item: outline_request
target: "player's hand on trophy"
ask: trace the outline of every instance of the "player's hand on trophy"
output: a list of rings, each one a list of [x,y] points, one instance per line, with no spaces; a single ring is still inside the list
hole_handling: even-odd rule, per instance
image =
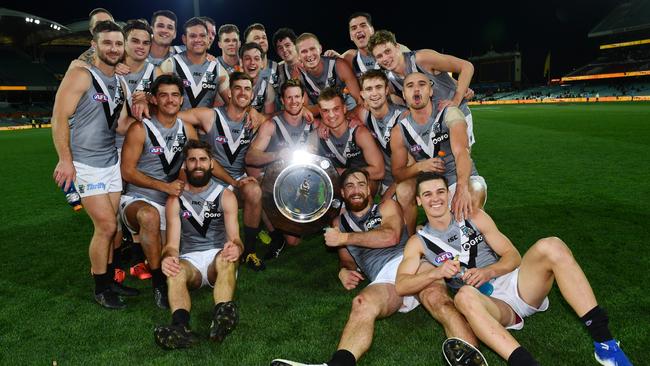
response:
[[[441,266],[434,268],[438,273],[439,278],[445,278],[449,279],[456,275],[460,270],[460,262],[457,260],[446,260]]]
[[[493,271],[487,268],[471,268],[466,270],[462,278],[465,284],[478,288],[495,276]]]
[[[417,162],[418,168],[419,171],[424,172],[445,173],[445,168],[444,163],[442,159],[435,157],[437,158],[431,158]]]
[[[337,228],[328,227],[325,230],[324,236],[325,240],[325,244],[330,247],[336,247],[342,245],[346,243],[347,233],[343,233]]]
[[[240,246],[231,241],[229,241],[224,244],[224,249],[220,252],[224,259],[230,262],[234,262],[238,261],[242,251]]]
[[[162,259],[161,266],[162,272],[168,277],[173,277],[180,273],[181,268],[179,258],[174,256],[168,256]]]
[[[472,205],[472,200],[471,195],[467,186],[457,184],[456,189],[451,204],[451,211],[455,214],[456,221],[460,221],[464,219],[470,218],[473,212]]]
[[[57,185],[67,192],[70,186],[74,183],[76,176],[76,170],[72,162],[73,161],[66,161],[60,160],[57,164],[53,173],[53,177]]]
[[[345,268],[341,268],[338,275],[340,280],[342,284],[345,289],[350,290],[354,289],[360,282],[364,280],[364,276],[355,270],[349,270]]]

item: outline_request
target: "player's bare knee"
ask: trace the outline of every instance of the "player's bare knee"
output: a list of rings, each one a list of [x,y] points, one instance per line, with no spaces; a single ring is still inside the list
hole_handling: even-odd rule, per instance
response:
[[[187,281],[189,277],[189,275],[187,269],[183,266],[181,266],[179,273],[174,276],[171,276],[167,277],[167,282],[169,287],[174,287],[172,286],[177,285],[181,284],[184,285]]]
[[[531,249],[542,255],[544,259],[554,264],[573,262],[574,260],[571,250],[568,247],[562,240],[556,237],[548,237],[539,240]]]
[[[157,209],[151,206],[144,206],[139,209],[136,215],[136,218],[140,226],[143,228],[160,227],[160,217],[159,213]]]
[[[242,192],[244,200],[248,202],[256,203],[261,201],[262,193],[260,186],[257,183],[251,182],[245,184],[242,188]]]
[[[95,223],[94,227],[95,231],[95,234],[112,240],[114,236],[117,231],[117,224],[114,216],[112,217],[108,217]]]
[[[367,297],[362,294],[355,297],[352,301],[352,306],[351,317],[360,318],[371,318],[373,319],[377,317],[379,313],[379,307],[371,302]]]
[[[215,258],[215,267],[217,271],[217,273],[222,273],[235,268],[235,263],[227,260],[221,255],[217,255]]]
[[[398,202],[406,204],[414,203],[415,197],[415,188],[414,181],[410,180],[405,181],[401,182],[396,185],[396,195],[398,199]]]
[[[479,291],[475,288],[471,286],[462,286],[454,297],[454,304],[459,311],[464,314],[467,314],[475,310],[477,306],[480,306],[480,296]]]
[[[434,312],[440,311],[444,311],[444,307],[454,306],[453,303],[446,290],[446,288],[440,287],[431,287],[426,289],[425,289],[420,293],[420,297],[421,301],[425,303],[429,309],[433,309]]]
[[[285,238],[286,242],[287,245],[292,246],[298,246],[296,245],[300,244],[300,237],[289,236]]]

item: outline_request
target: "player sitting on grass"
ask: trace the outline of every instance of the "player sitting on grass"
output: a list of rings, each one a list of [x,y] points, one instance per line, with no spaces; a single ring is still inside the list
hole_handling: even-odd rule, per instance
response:
[[[433,282],[445,278],[450,287],[457,290],[454,300],[455,307],[466,318],[477,337],[507,361],[509,366],[526,365],[539,365],[530,352],[520,345],[506,329],[522,329],[525,317],[548,308],[547,295],[556,280],[564,298],[584,323],[594,342],[596,360],[603,365],[622,366],[631,364],[608,329],[608,318],[605,312],[598,304],[588,281],[566,244],[558,238],[553,237],[540,239],[522,257],[507,237],[499,231],[492,219],[483,210],[476,210],[468,219],[458,222],[453,217],[448,206],[449,193],[446,178],[428,171],[417,177],[417,203],[423,207],[428,220],[427,225],[408,241],[404,253],[404,258],[398,270],[396,286],[397,292],[402,296],[416,293]]]
[[[233,299],[236,282],[236,272],[239,258],[244,248],[239,236],[237,200],[233,193],[224,186],[212,179],[211,145],[191,139],[184,147],[185,163],[185,170],[188,181],[180,197],[169,196],[166,206],[167,232],[167,243],[163,249],[162,270],[168,278],[168,290],[169,303],[172,313],[172,324],[168,326],[158,326],[154,331],[156,343],[166,349],[184,348],[192,346],[197,340],[189,327],[191,301],[188,290],[208,285],[214,287],[213,294],[215,304],[210,331],[210,339],[220,342],[233,330],[238,320],[237,309]]]

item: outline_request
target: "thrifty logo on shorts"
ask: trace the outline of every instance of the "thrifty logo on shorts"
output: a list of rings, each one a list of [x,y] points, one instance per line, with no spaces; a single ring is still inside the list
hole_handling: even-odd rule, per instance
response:
[[[85,191],[100,190],[104,190],[106,187],[105,183],[101,182],[97,183],[92,183],[84,185],[85,184],[80,184],[79,187],[79,191],[80,193],[84,193]]]

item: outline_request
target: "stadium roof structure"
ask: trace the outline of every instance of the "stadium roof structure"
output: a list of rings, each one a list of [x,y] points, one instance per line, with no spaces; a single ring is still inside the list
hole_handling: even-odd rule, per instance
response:
[[[588,33],[588,37],[591,38],[622,34],[632,32],[650,30],[650,1],[644,0],[632,0],[621,4],[617,7]]]
[[[0,44],[21,46],[24,47],[42,43],[62,36],[71,32],[69,28],[57,22],[42,17],[27,13],[4,8],[0,8]]]

